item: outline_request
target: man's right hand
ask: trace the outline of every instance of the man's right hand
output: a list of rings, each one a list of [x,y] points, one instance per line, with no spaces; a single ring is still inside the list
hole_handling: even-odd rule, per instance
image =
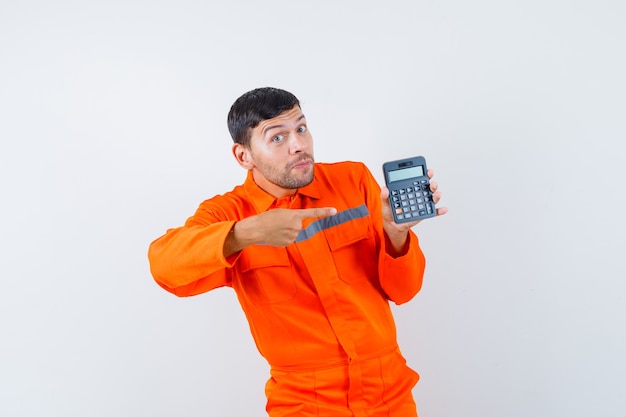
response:
[[[224,255],[228,256],[239,251],[248,246],[253,244],[262,243],[273,246],[284,247],[294,242],[298,234],[302,230],[303,221],[308,218],[326,217],[336,214],[337,210],[331,207],[323,208],[291,209],[274,209],[236,222],[224,245]]]

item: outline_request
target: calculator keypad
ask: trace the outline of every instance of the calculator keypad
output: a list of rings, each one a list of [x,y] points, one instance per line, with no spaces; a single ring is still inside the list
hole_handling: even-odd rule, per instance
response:
[[[407,187],[404,183],[402,188],[396,188],[390,190],[392,206],[396,220],[401,221],[409,221],[416,220],[423,217],[429,217],[435,214],[435,208],[432,199],[432,193],[426,179],[413,181]]]

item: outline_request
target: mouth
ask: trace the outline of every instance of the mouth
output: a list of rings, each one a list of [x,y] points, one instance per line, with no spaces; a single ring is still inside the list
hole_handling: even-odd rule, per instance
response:
[[[291,169],[305,169],[311,166],[312,166],[313,162],[311,159],[304,159],[299,161],[298,161],[291,166]]]

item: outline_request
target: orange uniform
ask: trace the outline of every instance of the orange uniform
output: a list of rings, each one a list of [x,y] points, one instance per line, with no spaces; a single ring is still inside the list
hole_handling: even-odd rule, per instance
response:
[[[400,304],[408,301],[420,290],[425,263],[416,235],[410,230],[406,252],[394,258],[387,253],[382,221],[380,188],[367,168],[361,163],[345,162],[332,164],[315,163],[314,182],[297,190],[294,196],[277,199],[258,188],[249,172],[246,182],[229,192],[203,202],[183,227],[172,229],[151,244],[149,253],[152,275],[162,287],[179,296],[191,296],[224,286],[233,287],[248,320],[257,348],[270,364],[272,377],[266,385],[267,409],[270,416],[347,416],[417,416],[411,390],[419,376],[406,365],[398,349],[395,326],[388,300]],[[223,255],[224,242],[235,221],[276,208],[310,208],[336,207],[337,215],[317,219],[306,219],[296,241],[286,247],[275,247],[262,244],[252,245],[229,257]]]

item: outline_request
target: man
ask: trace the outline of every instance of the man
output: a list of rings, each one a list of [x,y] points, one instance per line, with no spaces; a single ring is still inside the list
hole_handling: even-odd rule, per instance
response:
[[[425,262],[416,235],[409,229],[419,222],[397,224],[393,221],[386,188],[381,189],[364,164],[352,162],[326,164],[314,162],[312,137],[297,98],[288,92],[273,88],[261,88],[246,93],[234,102],[228,116],[228,127],[234,142],[232,152],[239,165],[248,171],[246,182],[231,191],[204,201],[182,227],[171,229],[150,245],[149,253],[152,275],[162,287],[179,296],[191,296],[224,286],[233,287],[248,320],[256,345],[271,367],[271,377],[266,384],[267,412],[272,417],[300,416],[305,417],[418,416],[411,391],[419,376],[407,366],[397,346],[395,326],[388,301],[399,304],[409,301],[421,288]],[[441,196],[434,180],[431,184],[436,204]],[[438,215],[448,211],[440,207]]]

